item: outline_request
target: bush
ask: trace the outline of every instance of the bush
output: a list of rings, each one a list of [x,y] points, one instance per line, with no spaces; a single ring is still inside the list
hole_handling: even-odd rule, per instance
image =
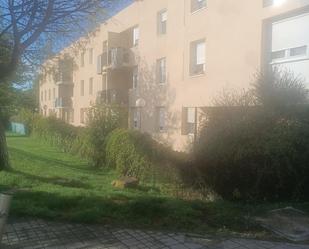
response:
[[[54,117],[45,118],[38,116],[33,120],[32,129],[32,135],[39,137],[47,142],[57,146],[61,148],[65,152],[72,152],[74,145],[76,140],[79,135],[82,128],[75,127],[64,122]]]
[[[126,127],[127,123],[127,113],[121,107],[117,106],[104,105],[100,105],[92,108],[89,112],[88,116],[90,116],[86,132],[82,137],[82,140],[84,144],[84,151],[86,151],[95,167],[100,167],[104,165],[105,161],[105,146],[106,140],[109,134],[114,130],[118,128],[122,128]]]
[[[133,176],[145,181],[150,180],[156,181],[159,176],[161,181],[167,179],[171,180],[175,175],[177,171],[176,170],[171,159],[171,150],[153,140],[150,135],[139,133],[141,132],[121,129],[117,129],[110,134],[107,140],[106,147],[106,162],[108,166],[117,170],[120,175],[129,176]]]
[[[127,176],[134,176],[140,178],[146,176],[151,169],[151,165],[153,156],[152,155],[153,151],[152,150],[153,144],[149,137],[141,134],[135,131],[130,131],[121,129],[117,129],[110,134],[107,140],[106,147],[106,162],[109,167],[116,168],[119,174]]]
[[[201,132],[200,137],[195,149],[195,164],[200,174],[209,186],[226,199],[256,199],[260,200],[289,199],[309,199],[309,169],[308,165],[309,155],[309,107],[294,107],[284,108],[275,112],[269,112],[261,108],[248,107],[238,108],[215,108],[206,112],[209,118]]]

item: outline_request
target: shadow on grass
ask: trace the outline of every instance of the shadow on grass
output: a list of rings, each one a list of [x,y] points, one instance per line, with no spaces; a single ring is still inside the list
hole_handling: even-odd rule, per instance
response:
[[[12,173],[22,176],[30,180],[34,180],[39,181],[46,183],[57,185],[64,187],[79,188],[87,189],[91,189],[91,187],[90,185],[77,180],[64,178],[60,177],[45,177],[34,175],[24,172],[12,169]]]
[[[16,153],[28,159],[42,162],[42,166],[43,165],[49,166],[48,165],[55,167],[72,169],[73,170],[77,170],[83,172],[91,173],[93,171],[87,163],[79,163],[76,161],[69,163],[62,160],[52,158],[48,157],[45,155],[38,155],[34,153],[28,152],[25,151],[20,149],[9,147],[9,151],[15,153]],[[85,168],[88,166],[90,168]],[[97,171],[96,174],[98,173]]]
[[[58,194],[42,192],[21,191],[14,194],[12,209],[11,213],[15,216],[26,216],[73,222],[110,224],[129,227],[143,227],[175,229],[192,229],[203,225],[203,209],[202,205],[194,205],[194,203],[173,199],[147,196],[132,198],[123,196],[119,199],[117,195],[108,198],[94,195],[80,196],[66,196]]]

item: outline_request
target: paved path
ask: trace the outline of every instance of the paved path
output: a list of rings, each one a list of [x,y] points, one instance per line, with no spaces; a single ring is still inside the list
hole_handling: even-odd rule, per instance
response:
[[[144,231],[125,229],[115,229],[105,226],[72,224],[42,221],[42,220],[24,220],[19,220],[11,221],[7,227],[6,232],[3,238],[1,248],[9,249],[13,248],[30,249],[203,249],[201,248],[210,249],[309,249],[309,245],[299,245],[284,243],[276,243],[261,241],[240,239],[214,240],[203,240],[197,239],[181,234],[169,234],[157,232]]]

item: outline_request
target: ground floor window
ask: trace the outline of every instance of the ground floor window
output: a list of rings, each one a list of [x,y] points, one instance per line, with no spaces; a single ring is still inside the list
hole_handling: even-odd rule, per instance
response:
[[[136,107],[135,109],[135,107],[131,109],[131,114],[132,112],[131,119],[131,124],[132,128],[137,130],[140,129],[141,125],[141,112],[138,107],[137,109]]]
[[[85,124],[87,119],[87,108],[81,108],[80,111],[80,122],[81,124]]]
[[[183,107],[182,112],[182,135],[195,135],[196,131],[197,121],[197,109],[194,107]]]
[[[166,116],[166,112],[165,107],[157,107],[156,110],[156,130],[160,132],[163,132],[165,130]]]

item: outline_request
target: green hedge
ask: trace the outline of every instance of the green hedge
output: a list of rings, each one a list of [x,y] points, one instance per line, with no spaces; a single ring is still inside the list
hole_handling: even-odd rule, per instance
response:
[[[158,143],[152,139],[150,135],[139,133],[141,132],[122,129],[116,129],[108,137],[106,145],[106,162],[108,166],[117,170],[120,175],[133,176],[145,181],[150,180],[157,181],[158,177],[162,181],[174,181],[178,174],[174,158],[175,157],[170,148],[168,148],[163,145]]]
[[[177,153],[152,139],[150,135],[140,133],[140,132],[117,127],[124,127],[124,119],[125,115],[121,115],[120,111],[115,110],[111,112],[104,107],[93,109],[93,116],[89,121],[88,126],[84,128],[80,127],[75,127],[60,120],[55,117],[51,117],[45,118],[39,115],[31,113],[22,113],[14,118],[16,121],[25,123],[31,132],[31,135],[39,138],[62,149],[63,151],[78,155],[88,159],[91,165],[98,167],[107,167],[116,169],[119,175],[134,176],[143,181],[157,181],[158,177],[162,181],[166,181],[170,183],[178,178],[179,171],[175,168],[180,160]]]

